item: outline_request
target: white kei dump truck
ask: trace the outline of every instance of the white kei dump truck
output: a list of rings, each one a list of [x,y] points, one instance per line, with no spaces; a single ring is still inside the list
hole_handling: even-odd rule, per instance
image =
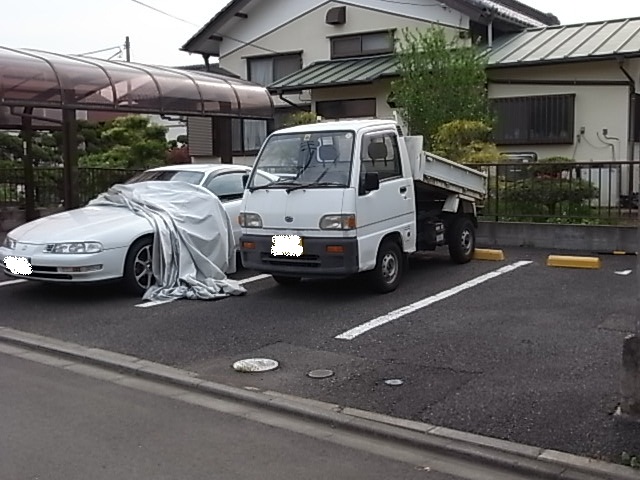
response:
[[[367,277],[375,291],[383,293],[395,290],[401,281],[408,255],[417,251],[433,251],[439,246],[447,245],[451,259],[458,264],[470,261],[474,253],[477,223],[477,203],[485,199],[487,187],[486,174],[423,151],[423,138],[404,136],[398,123],[388,120],[355,120],[324,122],[281,129],[271,134],[262,145],[250,174],[245,178],[246,186],[239,217],[241,227],[240,252],[244,268],[271,274],[280,285],[292,285],[304,278],[331,278],[362,274]],[[255,174],[258,169],[280,175],[279,181],[267,183]]]

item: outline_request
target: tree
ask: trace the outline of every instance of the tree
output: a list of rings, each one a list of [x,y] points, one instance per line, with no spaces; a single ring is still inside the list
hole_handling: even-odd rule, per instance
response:
[[[446,31],[441,27],[432,27],[423,31],[404,30],[403,40],[396,51],[399,79],[392,82],[391,95],[413,135],[423,135],[426,144],[430,146],[433,141],[433,137],[441,126],[455,120],[466,120],[490,123],[490,112],[486,86],[486,58],[477,46],[466,43],[457,36],[448,40]]]
[[[152,124],[147,117],[139,115],[130,115],[117,118],[98,128],[97,137],[92,137],[88,144],[85,136],[85,145],[92,145],[80,159],[80,165],[85,166],[119,168],[148,168],[165,164],[168,143],[166,139],[167,128],[159,125]],[[83,133],[87,135],[87,129]]]

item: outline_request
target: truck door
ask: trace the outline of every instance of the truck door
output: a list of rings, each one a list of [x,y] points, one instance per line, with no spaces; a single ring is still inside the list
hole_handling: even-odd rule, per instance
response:
[[[359,154],[360,166],[359,172],[360,186],[356,202],[356,214],[361,268],[369,268],[375,265],[377,251],[380,241],[387,233],[394,232],[401,233],[405,247],[409,249],[415,236],[414,205],[414,188],[411,172],[403,172],[396,131],[385,130],[363,134]],[[379,173],[380,189],[366,193],[363,188],[364,173],[374,171]]]

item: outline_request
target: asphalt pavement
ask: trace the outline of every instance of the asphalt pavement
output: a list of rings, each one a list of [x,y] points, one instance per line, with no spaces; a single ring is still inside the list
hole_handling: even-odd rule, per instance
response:
[[[0,382],[3,386],[0,402],[3,433],[0,437],[0,478],[8,480],[28,479],[69,480],[132,478],[137,480],[188,479],[345,479],[422,479],[426,480],[505,479],[512,477],[483,475],[481,468],[465,477],[438,472],[434,466],[437,462],[433,456],[407,448],[401,451],[389,443],[367,441],[355,435],[329,431],[329,427],[312,429],[302,422],[249,411],[258,421],[218,411],[234,407],[173,388],[105,372],[100,373],[102,380],[71,370],[70,363],[58,359],[55,367],[0,353]],[[462,469],[452,463],[447,469]],[[153,393],[146,391],[152,385]]]
[[[248,295],[211,302],[182,300],[149,308],[136,307],[142,300],[123,295],[116,287],[56,287],[23,283],[0,287],[0,325],[127,354],[197,372],[200,377],[232,385],[263,388],[546,448],[617,461],[622,451],[640,452],[640,426],[621,422],[612,415],[619,400],[620,363],[623,337],[634,330],[638,285],[635,256],[602,256],[601,270],[558,269],[545,266],[547,251],[507,248],[505,262],[474,261],[461,267],[450,263],[445,253],[412,259],[410,272],[399,290],[387,295],[372,295],[358,278],[331,282],[305,282],[292,290],[278,286],[271,278],[247,282]],[[230,367],[235,360],[251,357],[268,357],[280,361],[280,369],[262,374],[239,374]],[[350,340],[335,338],[381,316],[385,323]],[[522,260],[533,262],[475,285],[473,281]],[[322,380],[306,376],[312,369],[330,369],[335,374]],[[237,278],[256,278],[254,272],[240,272]],[[395,315],[386,315],[408,306],[410,313]],[[402,380],[398,387],[384,383],[390,379]]]

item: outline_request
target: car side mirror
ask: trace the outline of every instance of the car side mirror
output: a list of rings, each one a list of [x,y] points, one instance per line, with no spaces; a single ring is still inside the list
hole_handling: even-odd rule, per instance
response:
[[[380,185],[379,182],[379,176],[378,172],[366,172],[364,178],[364,189],[365,193],[368,192],[378,190]]]
[[[243,188],[246,188],[249,178],[250,174],[248,173],[246,173],[242,175],[242,182]]]

